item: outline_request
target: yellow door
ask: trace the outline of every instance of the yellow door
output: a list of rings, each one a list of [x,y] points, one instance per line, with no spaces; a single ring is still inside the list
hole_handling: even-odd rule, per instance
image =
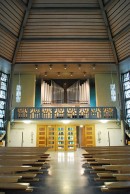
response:
[[[86,125],[83,130],[82,133],[82,146],[89,147],[95,146],[95,129],[94,125]]]
[[[37,147],[46,147],[47,143],[46,145],[46,126],[42,125],[38,125],[37,128]]]
[[[56,126],[57,131],[56,142],[56,150],[61,151],[65,151],[65,137],[66,139],[65,132],[65,126]]]
[[[76,150],[76,127],[74,126],[66,126],[66,150],[69,151],[69,150],[72,151]]]
[[[47,147],[49,147],[49,150],[56,150],[56,133],[55,126],[47,126]]]

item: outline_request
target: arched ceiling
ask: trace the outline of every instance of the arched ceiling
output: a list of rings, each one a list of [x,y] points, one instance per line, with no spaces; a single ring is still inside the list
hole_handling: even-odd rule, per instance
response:
[[[129,57],[130,57],[130,0],[48,0],[0,0],[1,7],[0,40],[1,44],[0,57],[5,59],[15,65],[15,73],[23,73],[36,74],[40,77],[45,76],[46,73],[49,78],[62,78],[66,79],[68,78],[81,79],[86,76],[91,77],[96,73],[116,72],[116,66],[121,61]],[[63,69],[65,65],[67,65],[67,70]],[[52,68],[50,71],[50,64]]]

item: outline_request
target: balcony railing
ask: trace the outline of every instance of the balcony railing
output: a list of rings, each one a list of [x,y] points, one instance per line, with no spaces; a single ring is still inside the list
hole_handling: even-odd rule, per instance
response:
[[[15,108],[12,112],[12,120],[41,120],[58,119],[106,119],[113,120],[117,119],[117,111],[115,107],[18,107],[20,108]]]

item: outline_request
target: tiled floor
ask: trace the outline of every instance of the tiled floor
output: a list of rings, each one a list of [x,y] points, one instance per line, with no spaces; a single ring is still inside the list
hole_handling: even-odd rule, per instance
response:
[[[103,194],[100,189],[100,187],[102,183],[96,182],[94,180],[94,175],[88,173],[90,172],[81,167],[83,163],[81,158],[83,151],[82,149],[79,149],[75,152],[49,152],[51,156],[50,164],[50,168],[41,175],[39,175],[40,181],[36,183],[31,183],[34,187],[34,189],[33,194]],[[112,192],[111,194],[125,194],[127,193],[121,192]],[[9,192],[7,193],[15,194],[20,193],[16,191],[14,192],[16,193]],[[128,191],[127,194],[130,194],[130,191]],[[106,194],[110,194],[108,191]]]

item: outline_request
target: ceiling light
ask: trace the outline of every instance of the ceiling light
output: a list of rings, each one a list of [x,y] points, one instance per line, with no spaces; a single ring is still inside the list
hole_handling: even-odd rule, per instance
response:
[[[78,67],[80,71],[81,69],[81,64],[78,64]]]
[[[107,123],[109,121],[107,120],[100,120],[101,123]]]
[[[68,124],[72,121],[68,120],[63,120],[62,123],[64,124]]]
[[[64,67],[65,71],[67,69],[67,65],[65,63]]]
[[[80,125],[80,128],[83,128],[83,125]]]
[[[44,76],[46,77],[47,76],[47,72],[45,72]]]
[[[38,65],[36,63],[35,67],[36,71],[38,69]]]
[[[73,72],[70,72],[70,76],[72,77],[73,76]]]
[[[60,76],[60,72],[58,72],[58,78]]]
[[[24,120],[23,123],[28,124],[32,123],[31,122],[31,120]]]
[[[94,63],[92,66],[93,70],[95,70],[96,66]]]
[[[86,72],[83,72],[85,78],[86,75]]]
[[[50,64],[49,67],[50,70],[52,70],[52,64]]]

